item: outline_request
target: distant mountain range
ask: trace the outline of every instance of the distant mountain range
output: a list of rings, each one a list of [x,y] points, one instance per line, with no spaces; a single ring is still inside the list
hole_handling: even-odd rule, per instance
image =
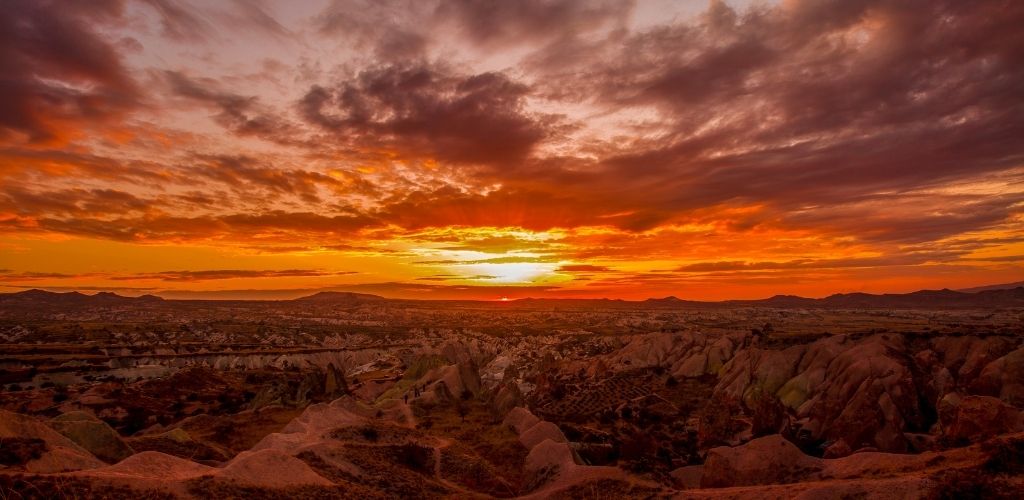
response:
[[[937,290],[924,290],[903,294],[842,293],[818,299],[787,295],[777,295],[766,299],[711,302],[685,300],[671,297],[633,301],[617,299],[567,299],[527,298],[504,302],[490,301],[451,301],[392,299],[370,294],[327,291],[292,300],[274,301],[284,303],[353,306],[369,303],[444,304],[455,306],[485,306],[521,308],[580,308],[624,309],[638,307],[659,309],[729,307],[861,309],[999,308],[1024,306],[1024,282],[956,291],[947,289]],[[87,295],[77,292],[58,293],[35,289],[16,293],[0,294],[0,306],[7,307],[78,307],[127,306],[132,305],[167,306],[183,302],[208,302],[196,300],[169,300],[153,295],[127,297],[108,292]],[[259,303],[263,301],[230,301],[236,303]]]
[[[1019,282],[982,286],[981,286],[958,290],[958,291],[968,293],[975,293],[984,291],[1012,289],[1022,287],[1024,287],[1024,281],[1017,281]]]
[[[153,295],[145,295],[137,297],[128,297],[109,292],[100,292],[91,295],[83,294],[78,291],[58,293],[35,289],[31,289],[23,292],[0,294],[0,304],[7,305],[15,304],[29,306],[33,304],[60,305],[106,305],[152,303],[165,302],[163,298]]]
[[[302,302],[348,302],[371,301],[384,301],[389,299],[377,295],[351,292],[343,292],[325,291],[292,300]]]

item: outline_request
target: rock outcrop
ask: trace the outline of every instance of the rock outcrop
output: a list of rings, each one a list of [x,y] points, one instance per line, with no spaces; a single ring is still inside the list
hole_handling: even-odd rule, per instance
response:
[[[795,445],[778,435],[772,435],[752,440],[741,447],[719,447],[709,450],[706,458],[700,483],[701,487],[708,488],[762,484],[778,484],[792,482],[823,469],[822,460],[805,455]]]
[[[1002,434],[1024,431],[1024,411],[1006,404],[999,399],[987,396],[967,396],[958,401],[955,407],[955,414],[952,419],[945,427],[945,436],[955,443],[968,443],[981,441]]]
[[[1024,346],[1002,356],[984,366],[979,375],[971,384],[971,389],[978,394],[997,397],[1011,405],[1018,407],[1024,407]]]
[[[503,425],[507,426],[517,433],[521,442],[529,451],[525,461],[524,468],[528,476],[527,490],[531,491],[527,498],[548,498],[556,492],[578,484],[605,479],[622,479],[625,475],[621,469],[614,467],[580,465],[581,461],[557,425],[539,418],[523,407],[515,407],[503,421]]]
[[[4,457],[9,458],[4,465],[35,473],[51,473],[92,469],[106,465],[82,447],[35,418],[21,414],[0,410],[0,443],[7,447]],[[7,451],[16,446],[20,449],[7,457]]]
[[[88,451],[98,458],[109,463],[115,463],[126,458],[134,453],[131,447],[125,443],[117,432],[107,424],[90,413],[83,411],[73,411],[61,415],[49,421],[50,426]]]

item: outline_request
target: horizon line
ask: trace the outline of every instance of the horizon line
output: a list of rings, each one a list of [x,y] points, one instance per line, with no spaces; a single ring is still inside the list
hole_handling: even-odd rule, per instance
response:
[[[718,300],[684,299],[672,294],[665,296],[651,296],[637,299],[608,297],[538,297],[532,296],[512,298],[505,296],[490,299],[480,298],[409,298],[388,296],[375,293],[358,292],[342,290],[267,289],[193,291],[189,290],[178,291],[164,290],[134,295],[127,295],[116,292],[116,288],[96,290],[88,289],[67,289],[59,287],[33,287],[13,292],[0,292],[0,296],[38,291],[56,294],[78,294],[89,297],[105,294],[126,298],[156,297],[166,301],[199,301],[222,302],[242,301],[249,302],[284,302],[300,300],[322,294],[352,294],[379,298],[384,300],[426,302],[484,302],[511,303],[532,300],[559,301],[600,301],[631,302],[639,303],[658,300],[676,300],[681,302],[714,303],[763,301],[779,297],[785,297],[812,300],[820,300],[839,295],[852,295],[859,294],[875,296],[894,295],[905,295],[922,292],[937,292],[948,291],[969,294],[992,290],[1014,289],[1024,287],[1024,282],[1011,282],[985,285],[960,289],[942,288],[926,288],[905,292],[886,292],[876,293],[861,291],[851,291],[837,292],[819,297],[810,297],[792,294],[777,294],[756,298],[733,298]],[[290,298],[262,298],[174,297],[173,294],[193,294],[268,293],[296,293],[306,291],[310,293]],[[11,289],[15,286],[3,285]],[[161,294],[172,294],[169,297]]]

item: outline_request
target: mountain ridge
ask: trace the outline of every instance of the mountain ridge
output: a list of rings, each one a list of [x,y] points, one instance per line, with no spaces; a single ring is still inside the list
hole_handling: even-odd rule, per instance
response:
[[[973,292],[957,291],[946,288],[937,290],[922,290],[901,294],[872,294],[861,292],[838,293],[822,298],[811,298],[782,294],[762,299],[738,299],[719,301],[701,301],[680,299],[674,296],[636,300],[601,298],[592,299],[572,298],[524,298],[506,301],[406,299],[389,298],[372,294],[336,291],[323,291],[293,299],[273,301],[278,303],[358,305],[372,303],[438,303],[468,305],[488,305],[506,307],[566,307],[581,308],[594,307],[617,308],[642,307],[665,308],[738,307],[789,308],[866,308],[870,309],[889,308],[969,308],[1024,307],[1024,285],[1012,288],[994,288]],[[154,295],[129,297],[110,292],[99,292],[90,296],[79,292],[53,292],[37,289],[0,294],[0,304],[28,306],[38,304],[76,306],[129,305],[136,304],[166,304],[190,302],[224,302],[210,299],[167,299]],[[238,300],[233,302],[268,302],[259,300]]]

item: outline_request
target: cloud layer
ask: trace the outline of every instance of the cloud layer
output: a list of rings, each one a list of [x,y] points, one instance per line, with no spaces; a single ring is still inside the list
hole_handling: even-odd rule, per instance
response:
[[[272,274],[261,269],[304,269],[295,256],[335,256],[326,274],[369,265],[373,272],[331,277],[346,285],[453,282],[468,286],[518,284],[566,296],[759,295],[775,288],[814,294],[854,289],[881,291],[1024,277],[1019,257],[1024,249],[1024,60],[1024,4],[1002,0],[795,0],[779,3],[712,0],[700,9],[681,3],[673,12],[656,2],[532,1],[494,4],[467,0],[368,2],[341,0],[297,6],[287,2],[184,2],[105,0],[85,8],[54,1],[12,0],[0,25],[0,246],[22,248],[61,244],[71,253],[77,240],[119,242],[137,250],[174,244],[182,249],[174,268],[200,269],[188,247],[270,258],[248,270],[224,271],[224,279],[263,278],[270,287],[308,287],[317,274]],[[87,269],[55,271],[43,258],[4,257],[5,282],[83,280]],[[220,282],[200,274],[167,274],[160,268],[121,270],[111,254],[88,285],[136,280]]]

